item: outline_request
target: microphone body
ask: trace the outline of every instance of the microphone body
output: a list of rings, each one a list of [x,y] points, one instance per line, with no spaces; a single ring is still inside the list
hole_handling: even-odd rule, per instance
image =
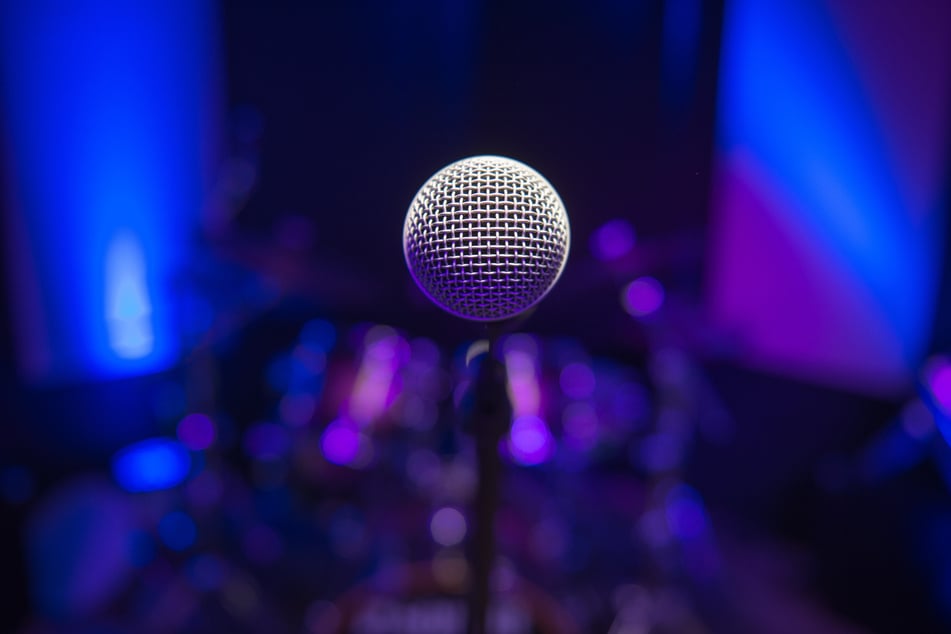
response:
[[[523,314],[534,306],[551,290],[563,271],[570,246],[570,231],[567,215],[559,194],[543,176],[523,163],[501,156],[476,156],[457,161],[436,172],[417,192],[406,215],[403,237],[404,255],[410,272],[421,290],[439,307],[462,318],[487,323],[490,348],[482,360],[475,383],[474,406],[465,425],[471,429],[475,441],[478,475],[472,532],[467,547],[470,574],[467,634],[487,634],[491,591],[490,582],[495,556],[494,520],[499,503],[499,485],[502,475],[498,447],[510,424],[512,411],[507,391],[506,371],[498,347],[501,331],[507,324],[498,323]]]

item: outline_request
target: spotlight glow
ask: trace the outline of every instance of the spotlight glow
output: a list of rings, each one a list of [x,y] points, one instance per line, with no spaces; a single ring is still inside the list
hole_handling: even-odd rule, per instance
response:
[[[141,245],[137,238],[129,232],[122,232],[112,240],[106,255],[106,305],[105,310],[110,346],[119,358],[135,360],[151,354],[154,339],[151,318],[152,309],[146,279],[145,261]]]
[[[6,245],[19,287],[31,289],[10,306],[22,370],[30,380],[51,381],[129,376],[159,371],[174,365],[179,355],[183,326],[195,318],[178,284],[191,254],[200,211],[206,206],[218,143],[215,116],[220,101],[218,3],[207,0],[183,0],[119,4],[106,0],[86,0],[70,9],[36,2],[0,2],[0,109],[3,113],[4,164],[9,158],[10,196],[5,205],[12,228]]]

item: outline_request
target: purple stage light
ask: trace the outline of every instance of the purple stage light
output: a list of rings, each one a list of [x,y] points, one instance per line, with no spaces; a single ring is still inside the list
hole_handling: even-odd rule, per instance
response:
[[[536,416],[541,410],[541,393],[537,371],[538,342],[530,335],[518,334],[507,337],[503,343],[503,347],[508,383],[508,391],[511,399],[513,410],[513,415],[517,418],[521,416]]]
[[[663,287],[655,278],[644,276],[633,281],[624,288],[622,295],[622,304],[627,312],[636,317],[646,316],[658,310],[664,302],[665,294]]]
[[[216,435],[215,427],[213,422],[207,415],[200,413],[192,413],[184,417],[179,423],[177,430],[177,434],[179,439],[185,446],[194,451],[200,451],[209,448],[214,442]]]
[[[506,364],[509,383],[509,391],[515,416],[530,415],[535,415],[539,412],[541,394],[533,358],[525,353],[516,351],[506,354]]]
[[[951,362],[947,359],[942,357],[932,361],[928,379],[928,383],[938,405],[947,413],[951,413]]]
[[[328,425],[321,438],[321,445],[325,458],[330,462],[340,465],[350,465],[356,460],[360,453],[361,437],[356,425],[343,419],[338,419]]]
[[[591,238],[590,245],[594,256],[601,261],[609,261],[618,259],[630,253],[634,247],[636,240],[634,229],[629,222],[623,219],[617,219],[607,222],[595,231]]]
[[[931,392],[932,402],[930,406],[935,410],[933,420],[946,442],[951,443],[951,428],[948,424],[948,420],[951,415],[951,360],[943,356],[937,356],[930,358],[923,373],[926,388]]]
[[[537,416],[526,415],[515,418],[510,431],[507,446],[512,458],[521,465],[530,466],[541,464],[550,458],[554,450],[554,440],[545,422]]]
[[[350,398],[342,412],[351,420],[361,426],[367,426],[377,421],[392,404],[396,397],[400,386],[397,380],[398,371],[409,361],[410,352],[409,345],[393,328],[383,325],[371,327],[364,337],[364,349],[361,364],[355,380]]]
[[[505,337],[502,343],[503,352],[507,355],[511,352],[516,351],[524,353],[536,359],[540,352],[540,343],[537,337],[529,334],[521,333],[517,333]]]
[[[590,397],[593,393],[596,385],[596,378],[590,366],[583,363],[572,363],[565,366],[560,374],[560,384],[563,392],[572,399],[582,399]]]
[[[951,2],[875,3],[820,0],[772,2],[733,0],[724,15],[718,74],[716,144],[710,210],[712,240],[708,248],[708,314],[716,331],[736,333],[737,359],[758,368],[884,397],[902,395],[928,347],[940,291],[946,241],[948,113],[951,109]]]

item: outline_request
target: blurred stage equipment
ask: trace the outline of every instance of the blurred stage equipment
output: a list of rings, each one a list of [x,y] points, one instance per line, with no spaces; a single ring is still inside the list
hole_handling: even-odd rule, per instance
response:
[[[488,323],[488,350],[481,358],[470,407],[464,409],[465,423],[475,438],[478,467],[478,482],[475,504],[475,528],[469,544],[470,576],[468,626],[469,634],[483,634],[486,630],[494,552],[494,519],[497,511],[500,470],[499,445],[511,422],[512,406],[507,393],[506,364],[499,358],[498,341],[506,322],[532,308],[553,288],[565,266],[570,243],[570,231],[566,211],[558,193],[544,177],[523,163],[500,156],[476,156],[456,161],[437,172],[420,188],[408,210],[404,226],[404,254],[411,273],[422,291],[444,310],[466,319]]]

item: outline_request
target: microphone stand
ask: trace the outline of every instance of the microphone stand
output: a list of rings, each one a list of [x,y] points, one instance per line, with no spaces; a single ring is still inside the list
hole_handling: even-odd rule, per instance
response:
[[[509,427],[512,409],[507,390],[507,379],[504,361],[500,357],[498,342],[503,329],[502,324],[495,322],[488,325],[489,349],[480,364],[475,384],[473,408],[467,422],[475,442],[477,461],[477,488],[474,507],[474,527],[467,547],[470,575],[467,634],[486,634],[487,618],[491,592],[490,581],[495,555],[494,521],[499,504],[499,484],[501,477],[501,463],[498,445]]]

